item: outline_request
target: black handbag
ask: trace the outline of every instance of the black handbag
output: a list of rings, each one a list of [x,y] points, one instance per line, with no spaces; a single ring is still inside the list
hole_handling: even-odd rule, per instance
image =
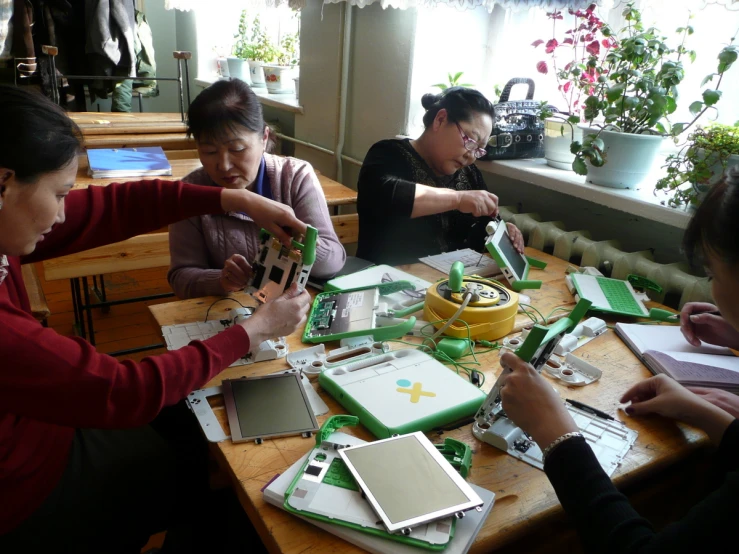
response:
[[[486,147],[487,154],[481,158],[485,160],[495,160],[537,158],[544,157],[543,139],[544,131],[544,123],[540,117],[540,102],[533,100],[535,85],[534,80],[527,78],[513,78],[507,82],[498,103],[494,105],[494,118],[492,135]],[[515,84],[528,84],[528,91],[525,100],[508,101],[511,90]]]

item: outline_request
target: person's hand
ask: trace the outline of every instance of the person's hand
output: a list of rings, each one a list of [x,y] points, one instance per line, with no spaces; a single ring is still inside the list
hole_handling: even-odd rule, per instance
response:
[[[482,190],[470,190],[468,191],[459,191],[459,201],[457,209],[461,212],[470,214],[476,217],[487,216],[495,217],[498,213],[498,197],[490,192]]]
[[[243,256],[239,254],[235,254],[225,261],[224,267],[221,271],[220,283],[222,288],[228,292],[232,292],[244,289],[249,283],[253,272],[251,266]]]
[[[515,225],[511,223],[506,223],[508,234],[514,246],[519,253],[524,254],[524,247],[525,247],[523,235],[519,229]]]
[[[739,349],[739,332],[730,325],[723,317],[705,312],[718,311],[718,307],[710,303],[698,302],[686,303],[680,313],[680,322],[681,330],[687,341],[694,346],[700,346],[701,341],[715,345]]]
[[[281,336],[288,336],[304,325],[307,318],[307,314],[311,301],[310,295],[305,291],[299,293],[297,284],[293,283],[285,293],[266,304],[259,307],[252,316],[240,322],[249,336],[253,347],[266,340]]]
[[[642,381],[629,389],[619,400],[623,403],[632,402],[625,410],[628,415],[642,415],[655,414],[674,419],[684,422],[704,430],[715,443],[719,443],[727,426],[735,419],[732,415],[690,391],[671,378],[662,374]]]
[[[247,190],[239,190],[223,189],[221,196],[221,208],[227,212],[243,212],[253,219],[256,224],[269,232],[279,240],[285,246],[291,246],[292,236],[305,235],[307,228],[305,223],[296,218],[292,208],[284,204],[266,198]],[[287,232],[285,228],[290,229],[292,233]]]
[[[687,387],[687,389],[712,404],[727,412],[735,418],[739,418],[739,396],[721,389],[697,387]]]
[[[530,365],[511,352],[505,352],[501,357],[504,379],[500,393],[503,409],[511,420],[534,439],[543,450],[558,438],[567,433],[579,430],[560,397],[551,385]]]

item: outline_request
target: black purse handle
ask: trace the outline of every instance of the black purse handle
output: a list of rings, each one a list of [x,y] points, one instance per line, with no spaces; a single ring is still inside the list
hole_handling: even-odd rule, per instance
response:
[[[508,81],[503,90],[499,99],[499,102],[508,102],[510,93],[514,85],[519,84],[528,84],[528,91],[526,96],[526,100],[532,100],[534,95],[535,88],[535,84],[533,79],[527,78],[513,78]]]

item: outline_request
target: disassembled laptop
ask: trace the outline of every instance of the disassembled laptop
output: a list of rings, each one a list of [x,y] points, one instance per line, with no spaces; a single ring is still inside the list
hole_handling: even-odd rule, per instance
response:
[[[532,438],[510,420],[503,409],[500,393],[505,376],[503,371],[476,415],[472,430],[475,437],[539,469],[543,469],[543,457],[541,449]],[[637,432],[629,429],[622,422],[605,418],[568,404],[566,406],[607,474],[611,476],[637,438]],[[529,331],[523,343],[515,352],[522,360],[530,363],[540,373],[550,358],[563,336],[572,331],[590,307],[590,302],[581,299],[568,317],[561,319],[547,327],[536,325]]]

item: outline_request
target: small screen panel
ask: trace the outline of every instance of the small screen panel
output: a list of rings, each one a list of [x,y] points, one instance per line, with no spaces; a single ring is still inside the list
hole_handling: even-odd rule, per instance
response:
[[[303,385],[296,373],[262,378],[229,380],[232,392],[235,411],[238,420],[237,424],[242,438],[278,436],[288,434],[299,434],[303,432],[317,430],[317,425],[310,406],[302,389]],[[229,422],[233,429],[234,423],[229,417]]]
[[[508,262],[508,266],[520,281],[526,278],[524,274],[527,262],[525,256],[518,252],[516,249],[507,233],[503,233],[499,242],[498,247],[503,256]]]
[[[347,459],[364,482],[368,492],[372,494],[388,519],[395,524],[469,502],[470,498],[464,493],[415,436],[411,435],[396,439],[373,444],[369,447],[362,447],[343,450],[341,454]]]

